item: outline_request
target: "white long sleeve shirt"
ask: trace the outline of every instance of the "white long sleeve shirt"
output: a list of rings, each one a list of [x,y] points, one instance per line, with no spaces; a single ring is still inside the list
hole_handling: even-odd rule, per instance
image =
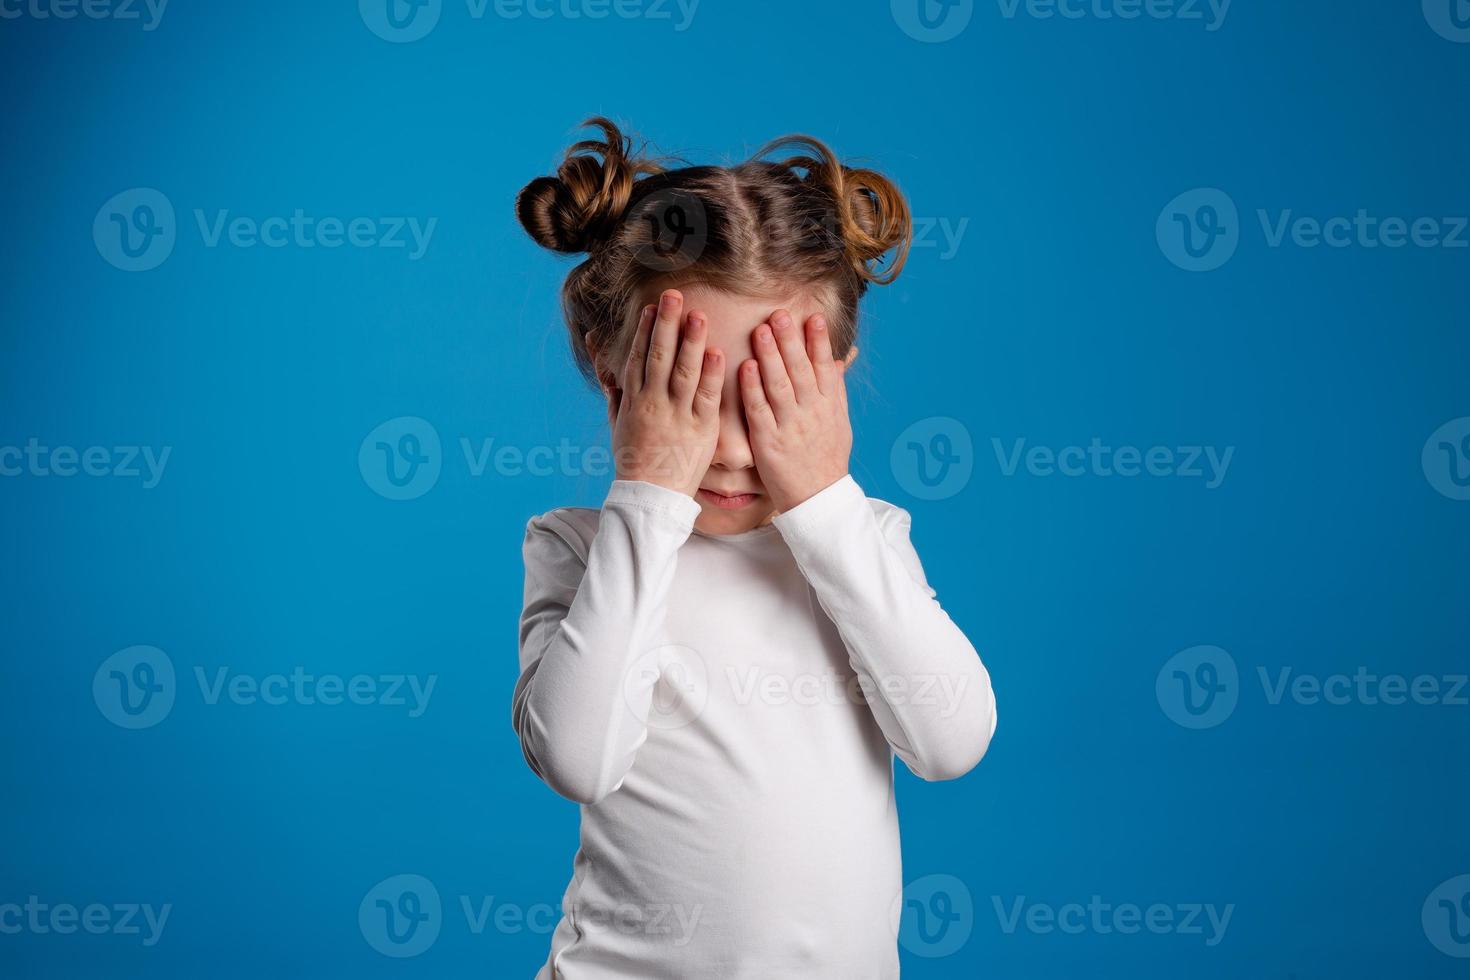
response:
[[[971,644],[939,605],[909,539],[910,515],[892,504],[869,498],[849,475],[761,527],[729,536],[694,530],[700,506],[689,496],[640,481],[614,481],[602,509],[562,508],[529,521],[524,546],[526,581],[513,719],[528,764],[557,792],[582,804],[580,845],[547,962],[537,980],[703,980],[707,978],[889,980],[899,975],[896,941],[902,886],[892,755],[924,779],[951,779],[970,771],[985,752],[997,723],[990,678]]]

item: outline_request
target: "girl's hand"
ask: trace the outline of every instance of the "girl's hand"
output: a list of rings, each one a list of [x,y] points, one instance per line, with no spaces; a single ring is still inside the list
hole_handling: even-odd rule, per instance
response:
[[[756,357],[741,364],[739,379],[755,465],[778,511],[789,510],[847,475],[853,441],[845,387],[845,363],[834,360],[825,317],[820,314],[810,317],[802,330],[786,310],[777,310],[767,323],[757,327],[752,338]]]
[[[717,349],[706,350],[707,324],[701,313],[691,313],[680,330],[683,296],[673,289],[663,293],[657,306],[645,307],[617,389],[610,396],[610,412],[615,413],[612,438],[617,479],[646,481],[694,497],[713,457],[718,433],[719,411],[724,375],[722,353]]]

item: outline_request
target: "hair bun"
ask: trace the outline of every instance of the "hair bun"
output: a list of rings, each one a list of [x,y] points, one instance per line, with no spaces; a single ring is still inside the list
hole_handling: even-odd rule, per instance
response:
[[[895,280],[906,261],[912,238],[912,218],[905,197],[892,182],[873,170],[844,168],[842,187],[848,204],[846,236],[848,250],[864,277],[877,284],[888,284]],[[887,269],[880,272],[883,257],[896,249],[897,251]]]
[[[757,158],[792,150],[795,154],[780,160],[777,166],[804,173],[803,182],[819,189],[830,200],[835,211],[843,249],[853,268],[865,283],[884,285],[894,282],[906,263],[912,240],[912,218],[905,196],[891,180],[874,170],[844,166],[826,145],[808,136],[794,135],[773,140],[759,151]],[[892,253],[891,261],[883,262]]]
[[[562,181],[553,177],[540,177],[528,184],[519,194],[516,201],[517,216],[524,229],[541,246],[558,252],[573,253],[587,251],[587,232],[589,224],[585,212],[571,197],[570,191]]]
[[[598,243],[611,235],[626,210],[638,176],[663,170],[655,160],[635,155],[630,141],[611,120],[596,116],[583,124],[601,129],[602,139],[581,140],[569,148],[555,176],[543,176],[531,181],[517,196],[516,211],[521,225],[538,244],[553,251],[575,254],[592,251]]]

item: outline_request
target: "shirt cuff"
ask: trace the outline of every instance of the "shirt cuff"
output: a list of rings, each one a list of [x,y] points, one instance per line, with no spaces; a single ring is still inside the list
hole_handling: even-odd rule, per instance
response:
[[[668,516],[685,529],[691,529],[701,510],[699,503],[686,494],[645,481],[627,480],[613,480],[603,506],[625,506],[652,513]]]
[[[771,519],[784,538],[790,541],[805,538],[820,537],[837,532],[844,525],[845,517],[855,509],[869,506],[864,492],[849,473],[788,511],[778,513]]]

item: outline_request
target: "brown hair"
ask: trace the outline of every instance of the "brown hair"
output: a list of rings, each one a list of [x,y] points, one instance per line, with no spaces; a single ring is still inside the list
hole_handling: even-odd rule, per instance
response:
[[[810,291],[824,300],[835,357],[842,358],[856,339],[859,301],[870,284],[893,283],[905,264],[913,230],[908,204],[896,186],[876,171],[844,167],[824,144],[808,136],[787,136],[769,143],[748,160],[733,166],[671,166],[672,161],[642,154],[611,120],[597,116],[584,124],[601,130],[602,137],[572,144],[555,175],[535,178],[519,193],[515,207],[521,224],[537,243],[556,252],[589,255],[569,273],[562,290],[563,309],[578,367],[599,385],[616,374],[636,326],[637,307],[657,289],[695,282],[747,295],[777,295],[782,289]],[[594,364],[586,349],[589,336],[601,364]]]

